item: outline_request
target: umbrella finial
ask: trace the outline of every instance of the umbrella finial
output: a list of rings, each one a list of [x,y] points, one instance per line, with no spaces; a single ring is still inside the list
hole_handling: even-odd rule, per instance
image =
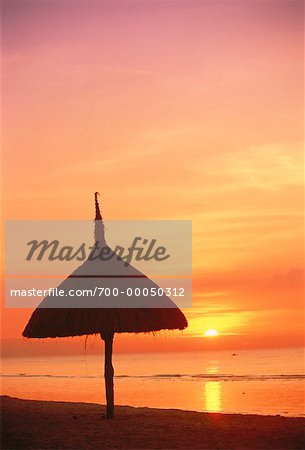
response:
[[[106,245],[105,238],[105,233],[103,221],[102,216],[101,214],[98,200],[99,192],[95,192],[94,197],[95,195],[95,239],[101,246],[105,246]]]
[[[99,192],[95,192],[95,220],[102,220],[102,217],[101,215],[98,199],[99,194],[100,196]]]

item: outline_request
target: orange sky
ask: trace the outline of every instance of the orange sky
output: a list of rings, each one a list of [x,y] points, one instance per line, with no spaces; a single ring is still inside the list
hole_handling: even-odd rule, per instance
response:
[[[99,189],[103,196],[103,215],[108,219],[193,219],[193,308],[184,311],[191,325],[183,334],[167,332],[165,336],[130,336],[118,339],[117,347],[123,351],[173,349],[240,348],[299,345],[303,344],[303,204],[303,1],[295,1],[158,1],[26,1],[3,1],[2,46],[3,207],[5,219],[93,219],[92,193]],[[30,311],[2,310],[3,338],[12,340],[3,349],[12,354],[21,348],[18,340]],[[70,342],[35,346],[41,351],[72,351]],[[222,335],[217,338],[201,338],[206,328],[216,328]]]

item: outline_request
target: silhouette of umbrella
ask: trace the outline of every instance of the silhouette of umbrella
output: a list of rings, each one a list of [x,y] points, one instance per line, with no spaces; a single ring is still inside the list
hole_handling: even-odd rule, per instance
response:
[[[126,297],[119,295],[110,297],[97,295],[81,297],[57,297],[49,295],[37,306],[23,332],[23,336],[29,338],[66,337],[95,334],[99,334],[105,344],[105,362],[104,371],[107,406],[107,418],[114,418],[114,405],[112,353],[114,333],[135,332],[152,332],[167,329],[183,329],[187,327],[187,321],[184,315],[168,296],[164,295],[130,296],[126,305]],[[145,287],[147,292],[152,292],[151,288],[160,288],[153,281],[117,256],[106,243],[104,227],[96,191],[95,196],[95,246],[108,250],[108,258],[104,260],[89,258],[57,287],[67,292],[72,289],[92,292],[96,289],[109,287],[111,293],[115,287],[120,292],[124,292],[131,287],[131,293],[138,287],[142,294]]]

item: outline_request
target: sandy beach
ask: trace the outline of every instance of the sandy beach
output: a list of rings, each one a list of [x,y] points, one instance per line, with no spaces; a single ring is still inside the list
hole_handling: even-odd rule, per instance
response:
[[[2,433],[2,449],[12,450],[23,449],[69,449],[73,450],[90,449],[127,449],[131,448],[152,449],[166,449],[170,448],[189,449],[221,449],[225,450],[236,449],[304,449],[305,445],[304,433],[305,419],[274,416],[204,413],[186,411],[128,407],[124,406],[116,407],[116,416],[114,420],[105,420],[105,406],[96,404],[25,400],[4,396],[1,399]]]

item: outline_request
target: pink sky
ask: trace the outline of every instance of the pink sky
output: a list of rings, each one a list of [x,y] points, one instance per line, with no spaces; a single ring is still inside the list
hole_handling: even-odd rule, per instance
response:
[[[217,344],[224,348],[233,343],[240,346],[297,345],[303,341],[303,171],[303,1],[298,1],[89,1],[3,1],[2,45],[3,59],[2,81],[4,218],[9,219],[93,219],[92,193],[99,189],[103,195],[103,212],[107,219],[193,219],[194,287],[193,309],[185,311],[191,326],[183,335],[166,336],[168,346],[193,348],[209,345],[200,337],[206,328],[215,327],[223,335]],[[3,311],[4,338],[18,338],[29,313],[22,311]],[[158,347],[150,337],[129,337],[125,348],[134,349],[149,342],[149,349]]]

